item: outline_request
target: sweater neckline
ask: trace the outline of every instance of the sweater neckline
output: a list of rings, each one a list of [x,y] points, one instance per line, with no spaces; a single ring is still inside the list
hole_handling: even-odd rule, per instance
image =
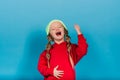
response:
[[[57,46],[66,45],[68,43],[65,41],[61,42],[60,44],[56,43],[53,44],[53,47]]]

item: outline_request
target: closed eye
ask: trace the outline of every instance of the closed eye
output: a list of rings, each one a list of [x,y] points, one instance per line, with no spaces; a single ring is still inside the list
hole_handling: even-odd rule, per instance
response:
[[[61,26],[57,28],[62,28],[62,26]]]
[[[52,29],[50,30],[54,30],[56,29]]]

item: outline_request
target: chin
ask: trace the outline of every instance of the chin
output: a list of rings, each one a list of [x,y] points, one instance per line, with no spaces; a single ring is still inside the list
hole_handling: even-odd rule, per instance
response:
[[[61,40],[65,38],[61,36],[62,37],[58,37],[54,38],[57,40]]]
[[[56,38],[56,40],[62,40],[64,38]]]

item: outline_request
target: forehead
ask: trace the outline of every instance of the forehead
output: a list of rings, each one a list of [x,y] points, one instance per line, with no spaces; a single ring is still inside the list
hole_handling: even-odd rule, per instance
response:
[[[59,22],[57,21],[52,23],[51,22],[50,28],[52,28],[61,26],[63,25]]]

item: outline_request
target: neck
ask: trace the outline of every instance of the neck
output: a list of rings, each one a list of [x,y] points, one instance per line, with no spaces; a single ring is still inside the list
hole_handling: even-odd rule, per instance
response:
[[[63,40],[65,39],[60,39],[62,40],[54,40],[55,43],[59,44],[65,41]]]

